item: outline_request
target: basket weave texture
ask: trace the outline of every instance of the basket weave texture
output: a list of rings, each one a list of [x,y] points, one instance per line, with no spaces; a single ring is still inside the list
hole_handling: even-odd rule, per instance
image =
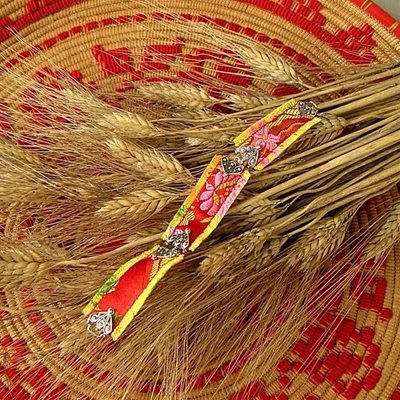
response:
[[[170,81],[175,78],[195,83],[200,74],[207,75],[211,94],[217,94],[228,84],[278,97],[299,92],[298,85],[289,82],[269,83],[258,80],[250,74],[237,75],[243,66],[230,63],[228,52],[225,64],[215,61],[215,54],[199,41],[196,32],[177,30],[183,20],[224,29],[263,44],[281,56],[299,75],[307,85],[316,86],[341,77],[349,68],[398,60],[400,55],[400,24],[369,0],[179,0],[161,0],[151,7],[145,2],[117,0],[6,0],[0,7],[1,76],[0,95],[2,103],[21,109],[24,102],[24,88],[15,81],[14,74],[39,79],[44,75],[55,76],[68,74],[98,95],[108,94],[119,107],[141,112],[128,100],[133,82]],[[37,287],[19,291],[5,288],[1,293],[0,330],[0,398],[8,400],[37,399],[142,399],[161,398],[250,400],[255,399],[293,400],[344,399],[400,399],[400,314],[397,273],[400,263],[400,245],[396,245],[387,258],[371,262],[345,286],[334,304],[322,300],[311,324],[302,332],[286,356],[273,368],[267,369],[253,355],[257,347],[243,350],[240,357],[228,360],[221,350],[215,350],[215,361],[203,374],[192,378],[192,388],[178,388],[175,395],[162,393],[162,377],[150,376],[141,383],[130,383],[129,367],[122,366],[117,372],[109,369],[109,360],[116,354],[134,349],[134,338],[128,334],[122,344],[102,345],[109,358],[100,357],[95,349],[91,358],[80,349],[98,345],[78,326],[82,318],[78,308],[67,316],[39,308],[44,295]],[[389,192],[370,200],[358,211],[346,234],[346,238],[361,238],[336,255],[337,259],[349,257],[349,263],[357,263],[357,256],[351,249],[359,247],[367,227],[374,224],[392,204],[400,199],[400,189],[394,188]],[[5,240],[17,240],[32,223],[21,216],[6,215],[0,221],[0,233]],[[70,343],[65,332],[70,329],[82,331],[82,343]],[[12,129],[11,116],[0,114],[0,123],[3,130]],[[9,313],[7,309],[25,310],[36,306],[27,318]],[[341,314],[345,304],[347,315]],[[330,341],[322,341],[328,334]],[[251,311],[246,318],[251,322]]]

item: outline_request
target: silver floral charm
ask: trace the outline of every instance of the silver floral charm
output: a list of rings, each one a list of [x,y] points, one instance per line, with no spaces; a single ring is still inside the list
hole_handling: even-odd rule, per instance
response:
[[[243,172],[245,168],[254,168],[258,161],[259,155],[261,148],[260,146],[256,146],[252,147],[251,146],[241,145],[235,150],[235,154],[241,155],[241,157],[236,156],[232,161],[227,156],[223,156],[221,163],[225,177],[232,174],[239,174]]]
[[[184,231],[178,230],[171,235],[165,240],[164,245],[159,247],[156,252],[152,257],[153,259],[164,258],[175,257],[182,254],[187,252],[187,248],[189,247],[189,236],[191,232],[190,229],[185,229]]]
[[[298,102],[298,114],[300,115],[304,115],[312,117],[314,117],[318,114],[318,110],[317,105],[313,102],[312,101],[307,103],[303,102]]]
[[[256,165],[258,161],[259,155],[261,148],[260,146],[256,146],[252,147],[251,146],[241,145],[236,149],[235,154],[242,154],[242,159],[240,160],[244,163],[246,160],[247,162],[247,168],[254,168]]]
[[[105,312],[100,312],[94,313],[89,316],[87,320],[87,328],[89,332],[93,335],[98,338],[102,338],[109,335],[113,329],[113,318],[114,310],[110,308]]]

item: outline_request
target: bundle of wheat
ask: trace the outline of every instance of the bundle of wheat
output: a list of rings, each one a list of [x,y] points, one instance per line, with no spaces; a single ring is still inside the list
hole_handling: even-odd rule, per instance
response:
[[[1,65],[0,70],[0,397],[6,399],[280,399],[400,399],[400,346],[396,339],[400,324],[399,301],[396,290],[400,227],[400,190],[397,186],[400,169],[400,48],[398,24],[371,2],[354,0],[216,0],[203,2],[164,0],[158,2],[114,0],[11,0],[0,6]],[[118,342],[89,335],[82,309],[119,266],[159,242],[165,229],[213,157],[232,151],[234,138],[291,98],[297,101],[314,101],[318,106],[320,120],[262,171],[255,171],[218,227],[203,244],[167,273]]]

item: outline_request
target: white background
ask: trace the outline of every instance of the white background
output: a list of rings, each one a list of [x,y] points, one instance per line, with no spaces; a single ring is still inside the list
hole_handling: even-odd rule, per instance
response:
[[[388,12],[395,18],[399,21],[400,21],[400,0],[373,0],[373,1]]]

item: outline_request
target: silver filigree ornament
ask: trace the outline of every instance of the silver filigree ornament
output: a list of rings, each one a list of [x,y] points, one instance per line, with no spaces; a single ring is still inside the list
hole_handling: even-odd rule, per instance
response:
[[[187,228],[183,231],[178,231],[169,236],[165,241],[163,246],[161,246],[157,249],[155,254],[151,257],[154,259],[175,257],[182,254],[186,253],[189,246],[189,237],[191,230]]]
[[[318,109],[316,104],[313,102],[311,101],[306,103],[304,102],[299,102],[298,105],[298,115],[303,115],[311,117],[316,117],[318,113]]]
[[[253,146],[241,145],[235,150],[235,154],[240,154],[241,157],[237,156],[231,161],[227,156],[223,156],[221,163],[222,165],[224,175],[227,176],[233,174],[241,174],[245,168],[254,168],[258,161],[259,155],[261,148],[260,146]]]
[[[113,318],[114,310],[110,308],[106,311],[98,312],[90,315],[87,320],[87,328],[89,332],[93,335],[98,338],[102,338],[107,336],[112,333],[113,327]]]

